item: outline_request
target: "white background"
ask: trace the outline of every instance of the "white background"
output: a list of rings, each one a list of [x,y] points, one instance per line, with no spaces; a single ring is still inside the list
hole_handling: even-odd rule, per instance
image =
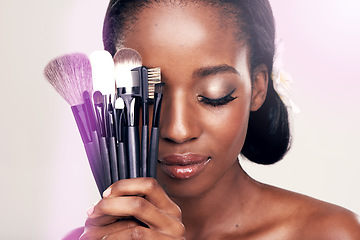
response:
[[[69,106],[52,88],[41,74],[46,63],[56,56],[77,51],[89,54],[94,50],[102,48],[101,32],[107,1],[83,0],[32,0],[0,1],[0,79],[1,83],[0,152],[0,187],[1,191],[0,210],[0,238],[9,240],[16,239],[59,239],[71,229],[83,225],[87,208],[99,198],[85,155],[79,134]],[[242,160],[245,168],[255,179],[309,195],[338,204],[360,213],[359,173],[360,169],[359,137],[360,133],[360,98],[359,94],[360,68],[360,35],[359,16],[360,2],[356,0],[309,0],[297,1],[271,0],[278,29],[278,37],[285,41],[284,66],[294,79],[293,98],[302,111],[293,117],[293,147],[283,161],[273,166],[258,166]]]

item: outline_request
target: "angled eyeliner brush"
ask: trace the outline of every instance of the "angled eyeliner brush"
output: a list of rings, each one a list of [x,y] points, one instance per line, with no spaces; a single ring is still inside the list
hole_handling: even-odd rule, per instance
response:
[[[148,89],[148,94],[149,100],[148,98],[148,103],[152,103],[154,102],[155,86],[156,84],[161,83],[161,70],[158,66],[157,68],[148,68],[147,71],[147,81],[146,85]],[[147,162],[142,164],[146,164],[146,171],[144,176],[149,177],[152,175],[150,169],[154,167],[152,166],[150,166],[150,158],[151,157],[147,156]],[[151,150],[148,147],[147,152]],[[148,139],[148,134],[147,136],[147,141]],[[148,114],[149,114],[148,112],[147,116],[148,118]]]
[[[88,111],[83,96],[85,92],[91,93],[93,90],[92,81],[91,66],[89,60],[85,54],[77,53],[69,54],[58,57],[48,63],[44,70],[44,75],[50,83],[58,92],[70,105],[76,122],[83,142],[91,169],[100,193],[101,194],[105,189],[102,180],[102,175],[100,163],[100,157],[98,151],[98,142],[94,141],[92,134],[92,129],[89,116],[87,115]]]
[[[135,50],[128,48],[122,48],[114,55],[116,85],[118,92],[118,97],[122,98],[125,104],[125,143],[128,161],[129,161],[129,178],[135,178],[140,176],[140,149],[139,130],[138,126],[139,122],[139,105],[138,101],[141,96],[140,89],[140,77],[136,71],[132,72],[131,70],[142,65],[142,61],[140,55]]]
[[[113,106],[115,95],[114,63],[111,55],[109,52],[102,50],[93,52],[90,56],[90,60],[92,68],[94,92],[95,91],[93,96],[99,124],[98,125],[98,131],[100,139],[100,150],[102,158],[102,162],[104,173],[104,179],[107,187],[118,180],[118,172],[116,148],[113,119]]]
[[[159,126],[160,118],[161,106],[162,102],[163,90],[165,83],[157,83],[159,84],[155,84],[154,103],[153,112],[153,118],[151,134],[150,142],[149,163],[149,177],[151,177],[156,178],[157,166],[158,157],[159,137]]]

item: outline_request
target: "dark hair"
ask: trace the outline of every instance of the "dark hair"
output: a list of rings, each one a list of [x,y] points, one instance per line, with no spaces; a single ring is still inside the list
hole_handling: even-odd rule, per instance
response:
[[[252,77],[257,66],[263,64],[267,67],[269,80],[267,96],[265,101],[261,108],[257,111],[250,113],[247,136],[241,153],[247,158],[255,163],[264,164],[272,164],[280,160],[285,154],[290,147],[290,133],[288,115],[287,109],[274,89],[271,77],[273,61],[275,50],[275,25],[272,11],[268,0],[189,0],[188,1],[207,3],[216,6],[223,6],[223,9],[234,18],[236,23],[239,27],[239,40],[244,41],[250,51],[250,64]],[[168,2],[165,0],[111,0],[105,18],[103,32],[103,40],[105,49],[115,55],[116,49],[121,47],[122,39],[122,34],[131,27],[131,23],[136,20],[137,13],[143,8],[155,2]]]

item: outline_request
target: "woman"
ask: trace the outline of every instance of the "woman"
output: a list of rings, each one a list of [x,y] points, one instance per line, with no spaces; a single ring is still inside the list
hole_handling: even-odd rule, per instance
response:
[[[286,108],[274,90],[271,76],[274,52],[274,22],[270,6],[267,0],[210,1],[200,0],[110,1],[104,25],[104,48],[113,54],[121,47],[129,47],[138,51],[143,59],[143,64],[148,67],[162,67],[162,81],[166,84],[161,115],[159,157],[157,181],[149,178],[142,178],[118,181],[104,192],[102,200],[88,210],[88,217],[82,239],[281,239],[360,239],[360,225],[355,214],[347,210],[315,199],[260,183],[250,178],[240,166],[238,159],[240,153],[252,161],[263,164],[271,164],[280,160],[289,148],[290,136]]]

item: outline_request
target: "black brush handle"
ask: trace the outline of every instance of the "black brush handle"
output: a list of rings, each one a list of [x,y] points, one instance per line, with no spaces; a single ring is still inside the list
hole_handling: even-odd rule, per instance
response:
[[[139,144],[140,146],[139,137],[139,130],[138,126],[128,126],[127,128],[126,126],[127,136],[128,155],[129,165],[129,177],[131,178],[135,178],[140,177],[140,149]]]
[[[142,128],[141,147],[141,176],[143,177],[147,177],[148,173],[148,153],[149,145],[148,147],[149,136],[149,132],[148,125],[143,125]]]
[[[109,152],[110,160],[111,178],[113,184],[119,180],[118,168],[117,163],[117,157],[116,148],[115,137],[111,137],[110,139],[109,137]]]
[[[156,178],[157,170],[158,153],[159,141],[159,128],[155,127],[152,127],[151,134],[150,144],[149,157],[149,170],[148,177],[151,177]]]
[[[109,156],[109,152],[107,146],[106,139],[105,137],[101,137],[99,143],[100,141],[100,151],[101,159],[103,170],[103,180],[105,187],[106,188],[110,186],[111,184],[111,174]]]
[[[123,142],[119,142],[118,145],[118,168],[119,178],[120,180],[124,179],[128,179],[129,176],[128,171],[129,167],[128,166],[128,162],[126,156],[125,147],[124,149],[124,144]]]
[[[101,169],[101,164],[99,151],[97,149],[96,142],[89,142],[84,144],[85,149],[90,167],[95,180],[97,186],[101,196],[102,196],[102,194],[105,190],[106,188],[103,182],[102,181],[102,175],[99,169]]]

